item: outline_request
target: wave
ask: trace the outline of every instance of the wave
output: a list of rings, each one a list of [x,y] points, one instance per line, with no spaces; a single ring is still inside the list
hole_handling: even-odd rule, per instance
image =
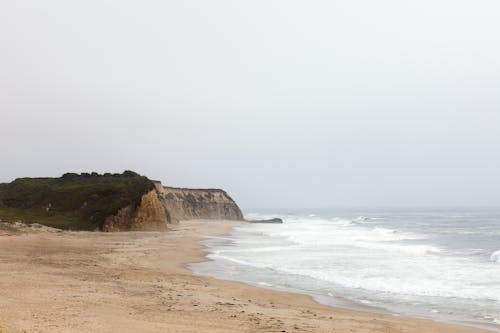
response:
[[[279,245],[282,239],[287,246],[295,246],[295,248],[305,250],[311,249],[328,251],[338,247],[355,249],[378,250],[387,253],[401,253],[407,255],[417,255],[436,254],[442,252],[441,248],[428,244],[407,244],[416,240],[424,240],[426,236],[380,226],[357,225],[351,220],[339,217],[328,219],[319,218],[311,219],[300,217],[290,218],[289,223],[278,226],[272,225],[265,225],[251,226],[251,230],[241,227],[241,231],[247,230],[253,234],[257,232],[263,237],[272,237]],[[256,244],[253,250],[247,250],[243,252],[268,252],[288,249],[280,247],[276,248],[266,247],[258,246],[263,244]],[[360,216],[356,219],[365,221],[366,217]]]
[[[450,219],[439,219],[434,215],[424,216],[406,215],[352,216],[317,215],[308,217],[308,211],[301,215],[285,214],[268,215],[252,214],[257,218],[281,216],[286,222],[280,225],[244,224],[237,228],[231,236],[232,240],[220,238],[221,242],[209,242],[211,249],[209,257],[226,269],[219,270],[228,276],[254,283],[268,283],[278,287],[287,286],[317,294],[335,295],[361,302],[370,301],[396,309],[401,304],[411,307],[419,308],[443,315],[460,312],[468,319],[471,312],[475,318],[484,318],[488,322],[499,320],[500,300],[500,285],[497,278],[500,274],[500,249],[486,247],[481,237],[484,233],[488,242],[493,235],[500,235],[500,227],[485,222],[479,226]],[[477,234],[473,237],[469,238],[466,234]]]
[[[214,260],[221,259],[233,262],[237,264],[259,268],[268,268],[264,265],[260,265],[253,262],[251,262],[234,258],[216,253],[212,253],[212,254],[207,255],[207,258]]]
[[[493,252],[490,257],[490,260],[494,262],[500,263],[500,250]]]
[[[411,276],[407,270],[408,276],[388,276],[381,273],[375,276],[372,271],[345,274],[336,270],[296,269],[298,268],[280,268],[275,270],[290,274],[306,276],[318,280],[323,281],[351,289],[362,290],[384,294],[389,297],[395,297],[390,295],[399,295],[448,298],[457,298],[475,300],[488,300],[496,302],[500,302],[500,293],[496,291],[475,288],[470,286],[467,281],[459,281],[451,279],[447,281],[437,279],[433,276],[422,275]]]
[[[252,253],[271,252],[278,252],[284,250],[288,250],[291,248],[288,246],[265,246],[263,247],[257,247],[238,249],[225,250],[222,252],[227,253]],[[221,254],[221,252],[220,251],[216,251],[213,253],[217,254]]]
[[[353,226],[340,222],[335,224],[331,224],[322,228],[321,232],[318,233],[317,226],[307,227],[290,228],[270,233],[271,237],[277,237],[284,238],[288,241],[300,245],[314,247],[349,246],[366,247],[372,244],[380,244],[392,246],[388,243],[395,242],[417,240],[424,238],[415,234],[400,232],[393,229],[380,227],[368,228]],[[408,245],[401,244],[402,248]]]
[[[381,217],[373,217],[359,216],[351,221],[355,224],[371,224],[378,223],[386,219],[387,218]]]
[[[479,280],[477,274],[479,267],[463,267],[462,275],[467,278],[463,280],[457,278],[450,273],[456,265],[455,261],[450,259],[442,261],[436,257],[429,262],[425,259],[421,258],[404,263],[404,260],[398,263],[402,266],[396,267],[379,262],[380,267],[365,267],[361,266],[350,268],[341,264],[334,268],[329,266],[300,268],[295,265],[289,265],[283,257],[280,258],[284,261],[276,260],[281,257],[271,256],[271,260],[260,260],[252,256],[234,257],[235,251],[215,251],[207,257],[213,260],[225,260],[240,265],[269,270],[276,274],[283,274],[306,277],[330,283],[351,289],[355,289],[387,294],[400,295],[426,296],[437,297],[500,301],[500,292],[487,289],[471,285],[470,281]],[[439,279],[434,271],[440,271],[444,265],[444,279]],[[420,271],[417,275],[414,271],[414,267],[419,267]],[[481,282],[488,284],[493,282],[490,280]]]
[[[355,224],[356,223],[348,219],[345,219],[336,217],[331,219],[331,222],[333,222],[333,224],[343,226],[350,226]]]
[[[359,242],[352,245],[356,247],[374,250],[379,250],[387,252],[391,252],[402,253],[410,255],[416,255],[437,254],[443,251],[438,247],[430,245],[407,245],[393,244],[375,243]]]

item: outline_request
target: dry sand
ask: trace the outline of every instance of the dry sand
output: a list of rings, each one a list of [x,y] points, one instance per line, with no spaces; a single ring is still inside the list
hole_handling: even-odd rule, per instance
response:
[[[0,332],[239,332],[432,332],[449,333],[486,332],[474,328],[438,323],[431,321],[342,310],[318,304],[308,296],[262,289],[240,283],[195,276],[185,267],[186,263],[203,260],[203,250],[199,240],[208,235],[220,235],[228,232],[236,223],[192,221],[173,226],[172,231],[164,233],[139,233],[42,232],[18,235],[0,235]]]

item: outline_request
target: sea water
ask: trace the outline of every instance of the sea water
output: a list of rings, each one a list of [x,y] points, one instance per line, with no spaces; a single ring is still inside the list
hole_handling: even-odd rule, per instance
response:
[[[393,314],[411,315],[447,321],[456,321],[480,324],[492,324],[497,331],[500,323],[500,211],[479,210],[469,211],[422,210],[416,211],[398,210],[394,211],[360,212],[343,212],[255,213],[247,214],[247,219],[283,218],[284,224],[243,224],[234,229],[230,236],[207,239],[208,257],[212,261],[191,265],[195,273],[242,281],[261,286],[307,293],[324,302],[347,307],[369,306],[371,310],[384,310]]]

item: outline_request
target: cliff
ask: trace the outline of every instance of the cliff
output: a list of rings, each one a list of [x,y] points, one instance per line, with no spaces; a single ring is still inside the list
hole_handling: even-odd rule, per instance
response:
[[[127,171],[122,174],[66,174],[59,178],[20,178],[8,184],[0,184],[0,219],[4,221],[22,221],[28,223],[38,223],[57,228],[77,230],[130,231],[143,230],[151,231],[168,230],[168,224],[181,220],[200,219],[215,219],[244,220],[241,210],[225,191],[217,189],[189,189],[165,187],[159,182],[154,182],[131,171]]]
[[[240,209],[233,199],[224,191],[219,189],[192,189],[168,187],[163,187],[160,182],[155,182],[156,189],[165,209],[169,214],[171,222],[176,222],[180,220],[203,219],[215,219],[238,220],[243,220],[243,215]]]
[[[121,209],[128,206],[134,211],[141,205],[143,195],[155,189],[153,182],[147,178],[130,171],[119,174],[108,174],[100,175],[96,173],[84,173],[80,174],[68,173],[59,178],[19,178],[10,183],[0,186],[0,217],[4,220],[20,220],[30,224],[36,222],[61,229],[80,230],[102,230],[105,222],[108,217],[119,213]]]
[[[107,217],[104,222],[102,229],[104,231],[162,231],[167,230],[167,223],[171,222],[168,214],[160,200],[155,188],[142,196],[139,204],[137,205],[131,204],[118,210],[116,214]]]

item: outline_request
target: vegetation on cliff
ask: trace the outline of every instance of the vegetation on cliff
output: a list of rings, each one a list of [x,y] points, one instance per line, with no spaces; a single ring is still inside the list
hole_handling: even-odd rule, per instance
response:
[[[96,173],[84,173],[80,174],[68,173],[59,178],[19,178],[8,184],[0,184],[0,219],[7,220],[21,220],[28,223],[36,222],[63,229],[82,230],[91,230],[102,229],[106,217],[116,214],[119,209],[131,204],[136,205],[140,204],[141,196],[154,188],[153,182],[147,178],[131,171],[126,171],[121,174],[108,174],[100,175]]]

